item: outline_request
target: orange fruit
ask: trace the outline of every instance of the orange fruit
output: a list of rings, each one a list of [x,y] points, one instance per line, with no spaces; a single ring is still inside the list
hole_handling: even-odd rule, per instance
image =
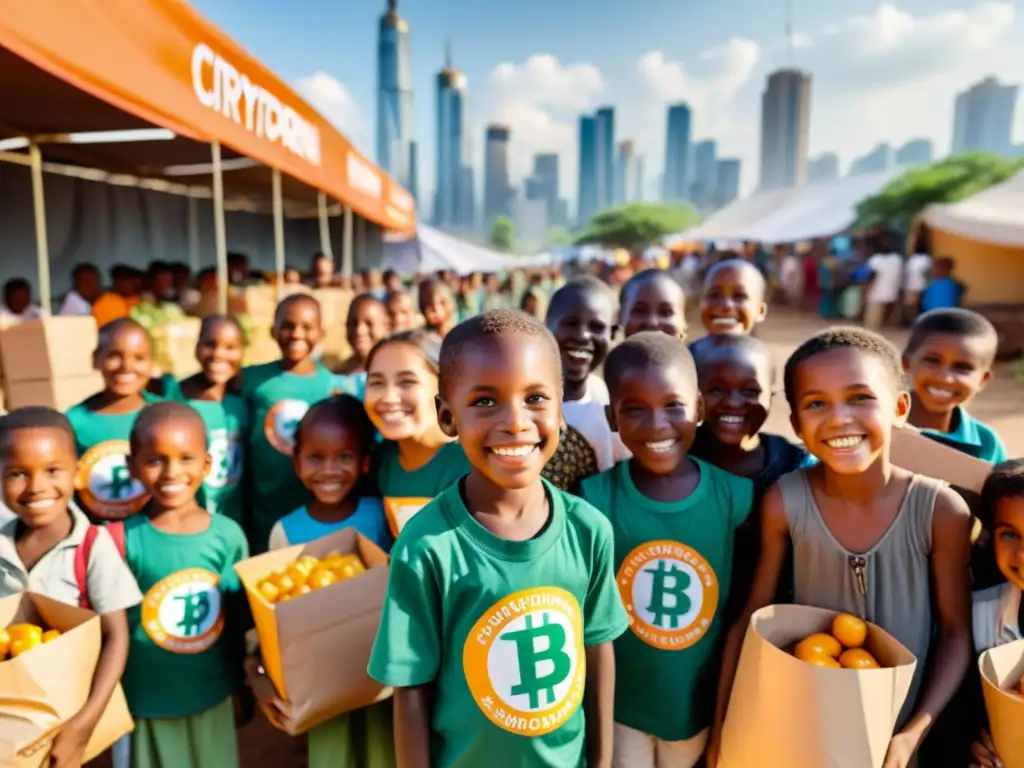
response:
[[[809,661],[812,656],[824,656],[836,659],[842,652],[842,648],[838,640],[826,633],[817,633],[809,636],[798,643],[794,651],[794,656],[804,661]]]
[[[6,629],[11,643],[24,640],[34,640],[37,645],[41,640],[43,631],[42,628],[36,625],[27,623],[12,624]]]
[[[834,618],[832,626],[832,634],[845,648],[860,648],[867,639],[867,624],[859,617],[849,614],[839,614]]]
[[[365,572],[365,567],[357,554],[349,554],[341,557],[336,564],[332,565],[331,569],[342,581],[348,579]]]
[[[283,594],[289,594],[295,589],[296,585],[292,578],[286,572],[276,577],[275,583],[279,591]]]
[[[841,668],[841,664],[834,658],[830,656],[822,654],[811,654],[802,660],[807,663],[826,668]]]
[[[277,586],[272,582],[268,580],[265,580],[260,583],[258,588],[260,593],[269,603],[273,603],[277,602],[281,595],[281,594]]]
[[[16,640],[12,640],[10,646],[9,650],[11,658],[15,658],[31,650],[42,643],[41,634],[37,636],[33,635],[24,637]]]
[[[6,657],[9,650],[11,640],[8,632],[4,629],[0,629],[0,661],[3,661]]]
[[[845,651],[839,656],[839,662],[843,668],[860,670],[867,669],[879,669],[880,666],[876,659],[866,650],[859,648],[853,648]]]
[[[338,582],[338,576],[331,570],[321,567],[311,573],[307,583],[312,590],[317,590],[329,586]]]
[[[1024,697],[1024,676],[1022,676],[1019,682],[1018,686],[1020,695]],[[2,636],[2,632],[0,632],[0,649],[2,649],[2,645],[3,641]],[[0,660],[3,656],[1,650],[0,652]]]
[[[46,643],[56,639],[61,636],[61,632],[55,629],[51,629],[46,631],[42,633],[41,642]]]
[[[297,596],[308,594],[312,591],[311,587],[307,584],[302,585],[297,588],[293,594]]]
[[[297,562],[289,568],[286,574],[289,579],[293,582],[294,587],[293,591],[306,584],[309,575],[312,569],[307,570],[305,566],[300,566]]]

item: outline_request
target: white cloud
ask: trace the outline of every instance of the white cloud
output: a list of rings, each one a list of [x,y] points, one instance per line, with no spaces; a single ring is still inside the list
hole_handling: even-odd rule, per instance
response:
[[[327,120],[353,142],[357,144],[361,142],[365,125],[360,109],[345,86],[329,73],[318,71],[309,76],[298,78],[296,85],[299,94]]]

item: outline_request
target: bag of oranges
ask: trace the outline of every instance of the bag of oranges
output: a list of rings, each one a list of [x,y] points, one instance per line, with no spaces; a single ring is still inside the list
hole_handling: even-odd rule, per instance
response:
[[[792,605],[774,605],[754,613],[745,637],[723,730],[720,762],[727,768],[881,768],[903,704],[910,688],[917,662],[913,654],[882,629],[853,616],[817,608]]]
[[[990,732],[1002,765],[1006,768],[1024,768],[1024,639],[992,648],[980,655],[979,667]]]

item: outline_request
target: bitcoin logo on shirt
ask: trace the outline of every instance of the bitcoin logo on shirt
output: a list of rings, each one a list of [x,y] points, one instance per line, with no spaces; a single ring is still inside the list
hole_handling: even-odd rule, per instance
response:
[[[167,651],[180,654],[193,654],[205,651],[218,640],[223,630],[224,620],[218,575],[204,569],[195,568],[176,572],[156,583],[145,595],[141,610],[142,624],[146,633],[155,644]]]
[[[128,440],[112,440],[99,443],[89,448],[79,460],[75,480],[75,486],[83,503],[95,517],[105,520],[122,520],[140,511],[150,499],[146,491],[139,481],[131,477],[127,461],[130,450]]]
[[[211,457],[211,468],[205,480],[206,484],[215,488],[222,488],[235,485],[241,477],[243,450],[238,434],[223,428],[209,430],[209,450]]]
[[[464,646],[463,664],[468,686],[482,712],[496,725],[510,732],[526,736],[540,736],[558,729],[575,714],[582,701],[586,674],[581,611],[576,598],[564,589],[541,587],[512,594],[492,606],[471,629]]]
[[[712,568],[702,556],[686,545],[672,541],[654,541],[637,546],[624,560],[617,575],[617,583],[622,601],[629,615],[631,629],[640,640],[656,648],[673,651],[685,649],[701,640],[711,625],[718,607],[719,584]]]
[[[280,453],[291,456],[294,445],[294,435],[299,423],[310,406],[306,401],[292,399],[285,399],[274,404],[267,413],[264,423],[265,438]]]

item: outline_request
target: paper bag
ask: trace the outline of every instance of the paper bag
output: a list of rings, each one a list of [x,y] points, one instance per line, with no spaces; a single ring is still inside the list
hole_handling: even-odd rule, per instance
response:
[[[1021,677],[1024,673],[1024,639],[988,650],[981,655],[979,663],[984,698],[989,721],[989,727],[998,756],[1005,768],[1024,768],[1024,697],[1018,695]]]
[[[881,768],[897,719],[910,687],[918,660],[889,634],[869,623],[866,647],[884,668],[876,670],[826,669],[798,660],[786,651],[806,636],[818,632],[829,632],[835,611],[793,605],[772,605],[754,613],[746,634],[723,729],[720,765],[726,768]]]
[[[0,663],[0,765],[12,768],[36,768],[46,764],[49,748],[63,723],[78,712],[87,700],[100,651],[101,637],[99,618],[91,611],[67,605],[33,593],[23,593],[0,600],[0,627],[25,622],[61,630],[61,636],[16,658]],[[85,760],[93,759],[134,728],[122,689],[118,685],[87,746]]]
[[[942,480],[957,488],[976,494],[980,492],[993,467],[990,463],[964,453],[944,443],[941,435],[934,439],[911,427],[893,430],[890,456],[893,464],[916,473]]]
[[[369,677],[367,667],[387,589],[388,557],[381,549],[350,527],[309,543],[267,553],[236,564],[235,568],[246,591],[258,634],[264,667],[280,698],[288,704],[283,717],[271,721],[293,736],[343,713],[366,706],[391,696],[391,690]],[[272,572],[282,569],[307,553],[321,559],[332,551],[358,553],[367,569],[363,574],[279,604],[268,603],[257,590],[258,581]]]

